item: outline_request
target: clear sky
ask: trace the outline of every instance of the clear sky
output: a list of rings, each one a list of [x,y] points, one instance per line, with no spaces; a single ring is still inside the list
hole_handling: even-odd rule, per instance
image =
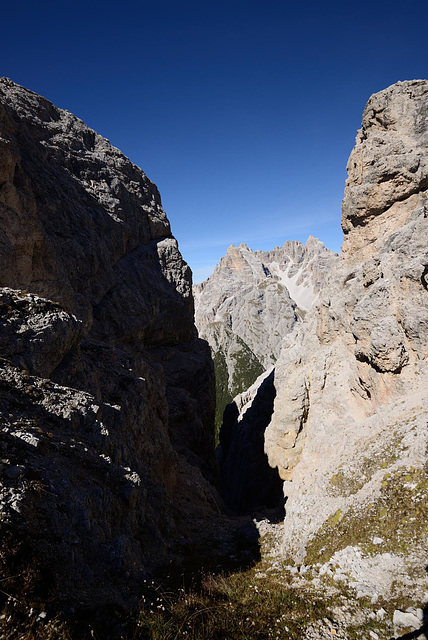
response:
[[[164,0],[80,1],[23,0],[3,3],[0,45],[0,75],[7,76],[76,114],[130,157],[157,184],[175,236],[197,282],[207,277],[230,244],[247,243],[252,249],[268,249],[294,238],[305,242],[309,234],[317,236],[330,248],[338,251],[341,245],[340,208],[346,176],[346,163],[360,125],[363,108],[370,95],[401,79],[428,78],[428,0],[336,2],[269,0]]]

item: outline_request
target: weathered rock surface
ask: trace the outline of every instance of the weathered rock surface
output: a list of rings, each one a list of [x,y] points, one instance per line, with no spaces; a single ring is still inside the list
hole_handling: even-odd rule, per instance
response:
[[[342,216],[345,237],[341,255],[315,305],[300,325],[287,337],[275,370],[276,395],[272,420],[266,432],[265,446],[272,466],[276,466],[285,482],[287,500],[283,552],[299,563],[327,562],[335,553],[336,564],[374,598],[377,592],[384,594],[400,588],[421,603],[427,590],[425,567],[428,548],[423,504],[428,500],[427,460],[428,308],[427,276],[428,268],[428,81],[401,82],[371,97],[365,109],[362,126],[349,162]],[[376,557],[382,566],[382,554],[389,554],[394,571],[376,573]],[[361,562],[350,561],[346,549],[359,549]],[[364,561],[369,568],[364,575]]]
[[[206,528],[213,537],[215,520],[221,528],[220,501],[212,484],[216,467],[214,452],[214,390],[213,369],[208,346],[198,339],[193,321],[193,303],[190,270],[181,257],[154,184],[121,153],[70,113],[56,108],[49,101],[3,78],[0,82],[0,404],[2,426],[0,434],[0,556],[4,576],[11,576],[28,566],[33,569],[38,592],[64,603],[91,604],[117,602],[128,608],[147,571],[165,560],[179,540],[182,551],[202,540]],[[11,579],[7,592],[22,588]]]
[[[200,336],[207,340],[211,347],[215,364],[217,387],[217,423],[220,424],[224,407],[234,396],[248,388],[262,372],[272,366],[278,357],[282,338],[291,331],[297,322],[310,308],[336,257],[317,239],[310,237],[305,245],[297,241],[288,241],[281,247],[276,247],[270,251],[253,251],[243,244],[238,247],[232,245],[216,267],[212,276],[202,283],[194,286],[195,304],[195,320]]]

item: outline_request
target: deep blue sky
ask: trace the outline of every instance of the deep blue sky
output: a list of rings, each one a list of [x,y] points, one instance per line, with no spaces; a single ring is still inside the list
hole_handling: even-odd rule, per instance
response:
[[[229,244],[245,242],[253,249],[268,249],[289,239],[306,240],[309,233],[318,237],[330,248],[339,250],[342,239],[340,209],[346,175],[346,165],[368,96],[399,80],[428,77],[428,1],[314,2],[287,2],[283,0],[175,1],[169,0],[75,1],[21,0],[3,5],[0,45],[0,75],[7,76],[76,114],[129,156],[158,185],[175,237],[198,282],[209,275]]]

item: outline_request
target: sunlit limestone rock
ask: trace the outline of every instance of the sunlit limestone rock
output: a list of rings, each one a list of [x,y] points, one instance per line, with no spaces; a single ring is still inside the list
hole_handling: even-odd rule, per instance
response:
[[[128,609],[147,572],[177,551],[177,541],[183,551],[198,544],[206,527],[212,533],[221,524],[220,501],[212,484],[216,469],[214,453],[214,391],[213,368],[208,346],[196,337],[190,271],[180,254],[154,184],[119,151],[70,113],[4,78],[0,83],[0,447],[0,526],[2,577],[31,566],[38,591],[60,606],[117,603]]]
[[[398,588],[420,600],[426,585],[427,540],[423,505],[427,500],[427,473],[428,297],[427,284],[428,262],[428,81],[398,83],[371,97],[363,114],[363,124],[350,157],[342,214],[345,237],[341,255],[328,281],[305,320],[285,340],[275,371],[276,398],[271,422],[266,432],[265,447],[271,465],[277,467],[285,483],[287,502],[284,536],[284,553],[307,565],[331,559],[360,584],[360,592],[373,597]],[[392,558],[388,580],[381,571],[384,553]],[[383,540],[381,551],[372,539]]]
[[[212,276],[202,283],[194,287],[195,303],[195,320],[200,336],[207,340],[211,347],[216,368],[218,413],[216,421],[221,422],[221,417],[225,404],[252,384],[258,376],[275,362],[279,354],[281,341],[312,306],[318,292],[336,257],[317,239],[310,237],[305,245],[297,241],[287,242],[281,247],[276,247],[270,251],[253,251],[243,244],[238,247],[232,245],[216,267]]]

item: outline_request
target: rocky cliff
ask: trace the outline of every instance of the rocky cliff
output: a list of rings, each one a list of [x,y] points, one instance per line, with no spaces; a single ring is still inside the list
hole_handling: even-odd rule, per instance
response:
[[[347,166],[348,174],[342,212],[342,224],[345,236],[341,256],[314,307],[286,340],[275,370],[276,395],[272,419],[265,436],[265,446],[271,465],[276,466],[285,482],[286,507],[283,552],[296,563],[320,567],[337,580],[350,580],[360,594],[373,598],[401,589],[421,603],[427,586],[425,568],[428,549],[424,511],[428,496],[427,464],[428,304],[428,81],[400,82],[371,97],[364,112],[363,122]]]
[[[270,251],[253,251],[243,244],[238,247],[232,245],[216,267],[212,276],[202,283],[194,287],[195,303],[195,320],[200,336],[210,343],[214,358],[217,388],[217,424],[221,423],[224,407],[237,394],[247,389],[261,373],[274,364],[280,352],[280,341],[310,309],[336,257],[317,239],[310,237],[305,245],[297,241],[288,241],[281,247],[276,247]]]
[[[190,270],[181,256],[154,184],[116,148],[68,112],[57,108],[45,99],[3,78],[0,82],[0,376],[1,401],[0,528],[3,590],[12,595],[22,589],[22,571],[30,571],[31,585],[48,600],[82,606],[113,602],[128,608],[148,570],[164,561],[180,546],[182,553],[202,539],[206,527],[213,536],[213,522],[220,526],[219,499],[212,484],[215,474],[214,441],[214,380],[209,347],[196,335]]]

